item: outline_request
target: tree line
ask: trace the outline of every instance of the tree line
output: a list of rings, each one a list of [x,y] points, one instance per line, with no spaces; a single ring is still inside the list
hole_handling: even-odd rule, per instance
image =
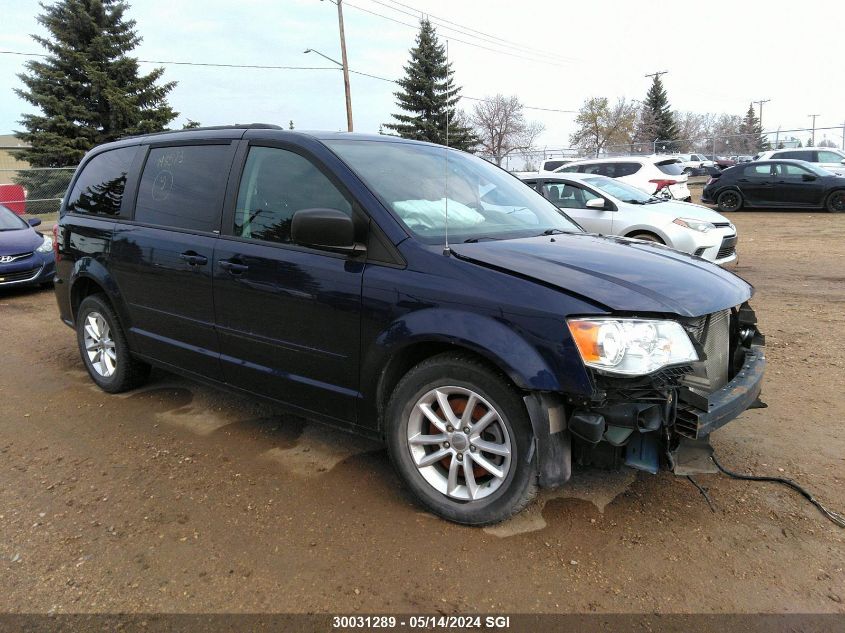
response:
[[[163,81],[163,67],[143,75],[131,52],[141,41],[124,0],[60,0],[51,5],[42,5],[43,13],[36,19],[47,29],[48,37],[32,36],[48,52],[44,59],[26,61],[26,72],[17,75],[24,86],[14,91],[39,112],[23,114],[17,137],[29,146],[17,151],[17,155],[34,167],[74,167],[93,146],[126,136],[166,130],[178,115],[167,101],[177,83]],[[545,126],[525,117],[525,107],[515,95],[495,94],[476,101],[466,110],[459,108],[461,88],[454,81],[455,72],[432,24],[424,17],[395,94],[397,111],[379,132],[437,143],[480,154],[499,165],[509,156],[530,154]],[[697,151],[723,153],[754,153],[768,146],[752,105],[743,117],[726,114],[701,114],[672,111],[664,85],[657,74],[643,101],[592,97],[585,100],[576,117],[577,130],[570,137],[571,144],[587,155],[605,152]],[[32,195],[47,175],[35,172],[18,176]],[[199,123],[189,119],[186,128],[198,127]]]

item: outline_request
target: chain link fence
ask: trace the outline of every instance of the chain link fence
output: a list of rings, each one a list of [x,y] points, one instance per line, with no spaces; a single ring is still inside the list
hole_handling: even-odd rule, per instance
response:
[[[67,190],[76,167],[60,168],[0,169],[0,203],[18,213],[22,214],[41,215],[58,213],[61,201]]]

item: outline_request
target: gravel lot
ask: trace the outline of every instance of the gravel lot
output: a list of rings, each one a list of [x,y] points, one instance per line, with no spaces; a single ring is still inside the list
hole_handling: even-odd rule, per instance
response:
[[[280,413],[273,408],[157,371],[145,389],[115,397],[95,389],[79,360],[73,332],[60,323],[51,290],[0,292],[0,575],[0,611],[33,612],[489,612],[845,612],[845,535],[796,494],[777,485],[741,482],[714,475],[698,477],[716,504],[713,513],[690,481],[665,473],[578,471],[568,487],[546,493],[526,512],[500,526],[482,530],[447,524],[420,510],[401,487],[381,447]],[[742,212],[732,215],[740,231],[738,273],[756,285],[755,306],[768,342],[769,372],[763,395],[770,408],[747,412],[712,437],[719,456],[727,467],[795,478],[835,509],[845,508],[845,214]]]

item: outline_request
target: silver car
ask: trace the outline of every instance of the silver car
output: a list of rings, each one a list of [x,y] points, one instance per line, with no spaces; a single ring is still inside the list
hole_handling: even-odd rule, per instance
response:
[[[667,245],[677,250],[689,253],[722,265],[736,261],[737,232],[735,227],[727,218],[704,206],[660,198],[645,193],[638,188],[605,176],[575,173],[556,174],[526,176],[521,179],[535,189],[588,231],[606,235],[616,235],[646,240]]]

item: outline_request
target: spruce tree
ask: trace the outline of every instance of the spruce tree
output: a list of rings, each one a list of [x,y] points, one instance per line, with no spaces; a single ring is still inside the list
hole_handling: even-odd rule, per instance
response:
[[[461,119],[456,117],[456,106],[459,100],[460,87],[454,86],[452,64],[447,62],[445,47],[438,40],[435,29],[427,19],[422,19],[416,40],[416,44],[410,51],[410,62],[404,67],[405,76],[397,82],[402,89],[395,93],[398,107],[405,113],[393,114],[396,123],[388,123],[383,126],[404,138],[428,141],[446,145],[446,125],[448,116],[448,146],[470,152],[479,142],[471,128],[461,123]]]
[[[650,128],[647,133],[652,136],[651,140],[656,139],[670,151],[676,148],[678,137],[678,129],[668,99],[667,94],[659,75],[654,75],[652,84],[647,93],[643,106],[642,121],[648,122]]]
[[[740,141],[745,151],[749,154],[754,154],[769,149],[769,141],[763,133],[761,123],[757,117],[752,103],[751,103],[740,127]]]
[[[20,123],[26,129],[16,132],[17,137],[31,147],[18,151],[18,157],[36,167],[60,167],[76,165],[87,151],[96,145],[128,135],[161,131],[177,116],[165,100],[176,82],[158,83],[165,69],[157,68],[145,75],[139,73],[138,61],[128,55],[141,41],[135,30],[135,21],[124,17],[129,5],[121,0],[61,0],[51,5],[41,5],[44,11],[36,20],[49,31],[49,37],[32,36],[48,53],[45,59],[27,61],[27,72],[18,75],[25,87],[14,92],[41,111],[36,114],[23,114]]]

